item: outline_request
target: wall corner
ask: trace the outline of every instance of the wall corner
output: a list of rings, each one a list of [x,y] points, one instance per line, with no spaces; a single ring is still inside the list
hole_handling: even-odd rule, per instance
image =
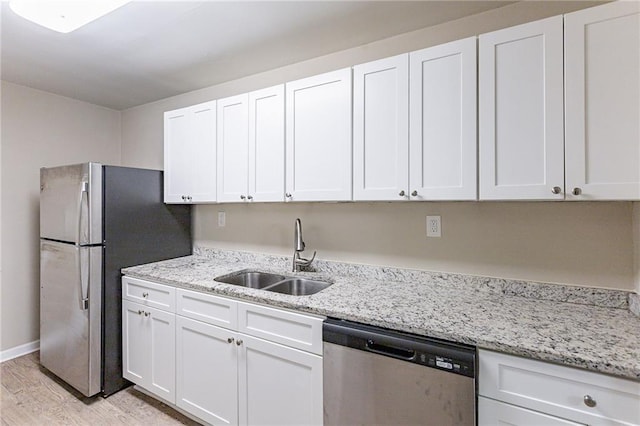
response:
[[[640,295],[640,202],[637,201],[632,203],[632,224],[633,244],[634,276],[634,287],[636,292]]]

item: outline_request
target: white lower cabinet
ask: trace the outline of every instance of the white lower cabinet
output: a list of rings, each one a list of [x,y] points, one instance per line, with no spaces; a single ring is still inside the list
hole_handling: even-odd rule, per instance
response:
[[[593,372],[485,350],[478,350],[479,369],[478,378],[478,425],[483,426],[508,424],[517,426],[538,425],[573,425],[578,424],[601,425],[640,425],[640,382],[610,376]]]
[[[201,322],[178,316],[176,341],[177,381],[176,405],[210,424],[283,425],[322,424],[322,357]]]
[[[211,424],[270,425],[322,425],[322,374],[321,339],[322,318],[305,315],[180,289],[177,293],[178,302],[176,353],[177,392],[176,405],[187,412]],[[301,345],[310,352],[292,347]]]
[[[126,299],[132,291],[123,291],[123,366],[125,378],[208,424],[221,425],[321,425],[323,421],[322,368],[322,318],[244,302],[124,277],[123,288],[140,286],[140,292],[150,299],[156,294],[147,292],[146,286],[158,292],[164,288],[171,289],[172,300],[163,299],[172,313]]]
[[[226,329],[201,322],[178,316],[176,332],[176,372],[177,384],[176,405],[186,411],[211,424],[238,424],[238,384],[237,347],[231,333]]]
[[[577,423],[545,414],[505,403],[480,396],[478,399],[478,425],[507,425],[530,426],[559,426],[582,425],[582,423]]]
[[[238,372],[239,383],[238,387],[239,417],[241,425],[321,425],[323,421],[322,376],[322,357],[295,349],[249,336],[239,334]]]
[[[169,403],[175,403],[175,314],[146,306],[129,300],[123,300],[122,306],[123,318],[123,376]]]

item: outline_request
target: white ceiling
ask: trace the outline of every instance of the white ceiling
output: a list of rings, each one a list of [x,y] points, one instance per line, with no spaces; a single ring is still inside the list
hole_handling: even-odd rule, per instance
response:
[[[341,50],[503,6],[513,1],[279,1],[135,1],[71,33],[61,34],[38,26],[17,16],[10,10],[6,1],[1,3],[1,76],[3,80],[120,110]]]

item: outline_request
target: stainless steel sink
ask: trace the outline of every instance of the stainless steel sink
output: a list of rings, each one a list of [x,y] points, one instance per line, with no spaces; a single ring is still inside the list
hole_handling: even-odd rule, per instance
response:
[[[290,278],[264,289],[265,290],[289,295],[300,296],[312,295],[330,286],[331,284],[327,282],[319,281],[301,278]]]
[[[282,275],[262,272],[250,271],[242,271],[215,278],[214,281],[257,289],[262,289],[266,287],[285,280],[287,277]]]
[[[256,289],[258,289],[296,296],[304,296],[314,294],[330,286],[331,283],[303,278],[289,277],[277,274],[255,271],[240,271],[214,278],[214,281]]]

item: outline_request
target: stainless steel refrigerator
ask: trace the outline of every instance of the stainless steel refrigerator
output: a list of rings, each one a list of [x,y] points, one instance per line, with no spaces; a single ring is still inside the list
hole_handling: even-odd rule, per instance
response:
[[[191,208],[186,205],[167,205],[163,203],[163,179],[161,171],[101,165],[96,162],[41,169],[40,208],[40,361],[43,366],[86,396],[102,393],[105,397],[130,384],[122,376],[121,307],[121,268],[156,261],[192,254],[191,221]]]

